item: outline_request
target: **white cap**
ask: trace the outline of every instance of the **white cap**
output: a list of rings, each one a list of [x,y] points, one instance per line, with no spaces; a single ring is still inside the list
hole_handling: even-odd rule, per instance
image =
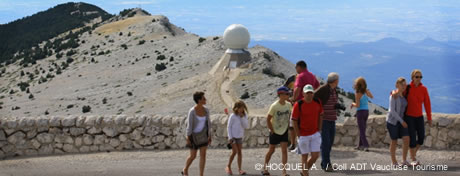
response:
[[[313,94],[314,90],[313,88],[312,85],[308,84],[304,86],[303,91],[305,93],[312,92]]]

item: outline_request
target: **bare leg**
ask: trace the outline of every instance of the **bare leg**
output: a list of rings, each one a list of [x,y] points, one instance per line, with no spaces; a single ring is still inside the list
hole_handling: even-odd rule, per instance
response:
[[[314,163],[315,163],[319,156],[319,153],[321,152],[311,152],[311,157],[308,161],[307,165],[308,169],[310,169]]]
[[[290,137],[291,139],[290,138],[291,145],[296,145],[296,135],[295,130],[291,129],[289,130],[290,132]]]
[[[185,168],[183,170],[184,175],[188,175],[188,170],[190,166],[196,157],[197,151],[198,150],[190,149],[190,154],[186,161]]]
[[[282,159],[283,166],[284,165],[286,165],[288,158],[287,151],[288,143],[286,142],[281,142]],[[283,174],[286,174],[286,171],[284,167],[283,170]]]
[[[238,168],[240,172],[242,169],[242,144],[238,144],[235,146],[237,146],[238,162]]]
[[[416,155],[421,146],[422,145],[417,144],[415,150],[415,155]]]
[[[391,159],[393,164],[397,163],[396,156],[395,156],[397,144],[397,140],[392,140],[390,145],[390,149]]]
[[[302,169],[302,173],[304,176],[308,174],[308,158],[308,154],[303,154],[301,155]],[[306,166],[307,168],[305,168]]]
[[[264,165],[264,172],[268,172],[267,167],[268,164],[272,156],[275,151],[276,145],[274,145],[270,144],[269,147],[269,149],[266,155]]]
[[[403,162],[407,161],[407,155],[409,147],[409,136],[404,136],[403,139],[403,150],[402,154]]]
[[[206,161],[206,154],[207,146],[203,146],[205,147],[201,147],[200,150],[200,176],[203,176],[204,174],[205,165]]]
[[[416,161],[416,151],[415,153],[416,148],[410,148],[409,152],[410,150],[410,154],[412,161]]]
[[[228,170],[232,171],[231,170],[231,166],[235,156],[236,156],[237,152],[237,147],[236,149],[237,144],[233,143],[232,146],[232,152],[229,159],[228,166],[227,164]]]

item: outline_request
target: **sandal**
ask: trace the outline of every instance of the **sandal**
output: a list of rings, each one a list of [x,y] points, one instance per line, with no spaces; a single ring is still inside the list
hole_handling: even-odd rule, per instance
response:
[[[233,174],[230,168],[228,167],[226,167],[225,170],[228,176],[229,175],[233,175]]]
[[[261,171],[262,176],[270,176],[270,174],[267,170],[267,172]]]
[[[185,175],[183,171],[181,171],[181,175],[183,176],[187,176],[189,175]]]
[[[239,171],[239,175],[247,175],[247,173],[245,171],[241,170]]]

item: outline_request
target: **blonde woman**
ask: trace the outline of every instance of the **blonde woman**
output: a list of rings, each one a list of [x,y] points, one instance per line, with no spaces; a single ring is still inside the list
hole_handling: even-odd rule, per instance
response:
[[[412,71],[411,76],[412,82],[407,86],[405,94],[408,103],[407,108],[405,115],[405,120],[408,125],[410,141],[410,155],[412,160],[411,165],[420,165],[420,162],[416,158],[417,152],[423,144],[425,136],[425,123],[424,121],[422,103],[424,106],[427,117],[427,121],[431,128],[432,123],[432,119],[430,98],[428,92],[427,88],[423,85],[421,81],[423,77],[421,70],[416,69]]]

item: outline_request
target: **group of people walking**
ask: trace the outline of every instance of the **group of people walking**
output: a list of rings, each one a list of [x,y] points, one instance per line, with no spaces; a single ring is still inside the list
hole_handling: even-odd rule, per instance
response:
[[[305,61],[298,61],[296,65],[297,75],[289,78],[285,85],[277,89],[278,98],[270,107],[267,114],[267,126],[269,133],[269,147],[265,157],[262,175],[270,175],[267,168],[277,146],[280,145],[282,157],[281,162],[285,165],[288,159],[288,149],[300,155],[300,160],[303,167],[300,174],[304,176],[308,175],[308,171],[321,155],[321,168],[327,172],[335,171],[330,156],[335,137],[337,114],[338,109],[346,109],[339,102],[339,97],[336,89],[339,83],[339,74],[334,72],[328,74],[326,85],[320,85],[315,76],[308,70]],[[401,77],[397,79],[395,89],[389,95],[390,102],[386,125],[392,141],[390,146],[391,158],[393,166],[400,166],[396,159],[395,153],[398,139],[403,138],[403,153],[401,165],[417,165],[421,163],[416,159],[416,154],[424,140],[425,134],[422,104],[424,104],[429,124],[431,125],[431,112],[430,101],[427,89],[421,82],[422,74],[420,70],[414,70],[411,75],[412,82],[407,86],[405,79]],[[200,175],[204,174],[207,147],[211,142],[211,123],[209,117],[209,110],[205,107],[206,99],[203,92],[196,92],[193,96],[196,105],[190,109],[187,120],[187,145],[190,149],[190,154],[181,174],[188,175],[188,169],[200,150]],[[239,175],[247,175],[242,168],[242,147],[245,129],[249,129],[248,118],[248,108],[242,100],[236,102],[232,108],[233,112],[229,117],[227,126],[228,136],[228,148],[232,150],[225,171],[227,175],[234,175],[231,166],[236,155]],[[373,98],[373,94],[367,87],[366,81],[362,76],[354,81],[355,99],[350,108],[357,108],[356,117],[359,130],[359,143],[355,149],[369,151],[369,144],[366,138],[366,127],[369,114],[368,98]],[[411,163],[407,161],[407,154],[410,150]],[[284,176],[288,176],[285,167],[282,172]]]

